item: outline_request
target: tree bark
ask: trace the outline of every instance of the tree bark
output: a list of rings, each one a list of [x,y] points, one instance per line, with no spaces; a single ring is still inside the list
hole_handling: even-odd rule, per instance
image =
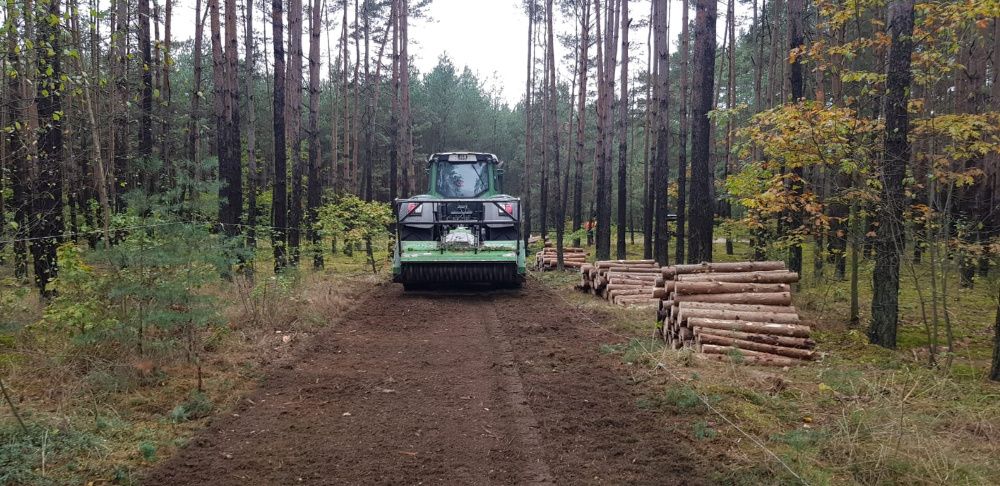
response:
[[[302,0],[289,0],[289,9],[287,15],[289,38],[288,44],[289,56],[286,78],[286,127],[292,162],[291,196],[289,200],[288,238],[289,256],[289,263],[295,267],[300,260],[301,230],[303,223],[303,181],[305,169],[301,151],[302,145],[301,121],[303,53],[302,44]]]
[[[389,200],[394,201],[398,197],[399,189],[399,182],[398,178],[400,165],[399,157],[400,137],[401,131],[399,125],[400,116],[399,67],[400,63],[399,54],[399,22],[396,13],[399,9],[400,0],[392,0],[390,17],[395,18],[390,27],[392,45],[391,52],[392,69],[390,82],[392,91],[389,128],[389,166],[388,170]]]
[[[712,261],[713,231],[714,227],[712,189],[714,176],[710,160],[710,122],[707,115],[712,109],[714,101],[713,96],[715,65],[717,3],[713,0],[697,0],[696,5],[693,90],[692,95],[691,134],[691,161],[692,171],[690,185],[690,216],[688,244],[688,262]]]
[[[281,272],[287,264],[286,256],[287,198],[287,181],[285,123],[285,58],[284,51],[283,0],[272,0],[272,20],[274,59],[273,125],[274,151],[274,180],[272,210],[272,244],[274,255],[275,273]]]
[[[226,45],[225,62],[225,85],[226,97],[225,116],[226,132],[225,143],[226,162],[225,171],[220,171],[220,187],[225,188],[225,194],[220,193],[220,211],[222,216],[220,220],[228,237],[235,237],[240,234],[242,223],[243,200],[239,98],[239,58],[237,37],[240,27],[237,17],[236,0],[225,0]]]
[[[688,117],[689,87],[690,42],[689,23],[689,0],[682,0],[682,24],[680,44],[681,53],[680,86],[679,129],[677,195],[676,224],[675,262],[680,263],[685,261],[686,228],[687,224],[687,181],[688,161],[687,157],[689,124]]]
[[[247,144],[246,151],[248,164],[247,173],[247,222],[246,235],[248,248],[253,252],[256,247],[256,227],[258,223],[257,193],[260,185],[256,146],[256,104],[255,91],[256,41],[253,28],[253,2],[249,0],[246,4],[245,46],[247,71],[245,75],[246,85],[248,118],[247,125]]]
[[[192,165],[188,175],[190,179],[187,190],[192,196],[195,191],[193,185],[197,180],[200,174],[201,158],[200,145],[201,147],[200,103],[202,96],[202,59],[203,41],[202,0],[196,0],[195,9],[195,35],[193,41],[192,60],[193,72],[193,88],[191,93],[188,147],[188,155]]]
[[[25,92],[23,84],[25,76],[5,76],[8,94],[6,109],[7,122],[13,129],[6,131],[4,136],[5,153],[11,162],[11,175],[13,214],[13,221],[16,225],[13,233],[14,269],[15,279],[27,280],[27,259],[28,215],[30,211],[30,185],[27,154],[28,150],[25,132],[27,128],[22,120],[19,124],[21,129],[13,122],[25,119]],[[13,0],[7,0],[5,26],[7,37],[6,59],[9,65],[23,68],[18,48],[19,33],[17,23],[19,5]]]
[[[583,188],[584,155],[586,142],[585,137],[587,114],[586,104],[587,96],[587,80],[589,56],[590,34],[590,4],[587,0],[582,5],[583,15],[580,21],[581,38],[579,46],[579,64],[577,102],[577,123],[575,163],[576,169],[574,174],[573,219],[573,231],[577,232],[582,228],[583,220],[582,208]],[[573,247],[579,247],[581,242],[579,238],[573,238]]]
[[[801,60],[802,56],[792,52],[801,49],[804,43],[803,27],[805,11],[805,0],[788,0],[786,4],[788,21],[789,64],[788,77],[788,83],[791,91],[792,103],[800,103],[804,96],[804,84]],[[803,264],[802,257],[802,244],[796,240],[790,245],[788,258],[790,271],[801,273]],[[793,198],[800,198],[803,193],[803,169],[800,165],[791,169],[790,189]],[[803,223],[803,214],[800,210],[792,209],[789,214],[790,222],[788,229],[799,231]]]
[[[764,323],[735,320],[728,320],[704,318],[695,318],[693,317],[688,320],[688,327],[700,327],[714,329],[719,329],[750,333],[802,338],[808,338],[810,334],[810,328],[806,326],[794,324]]]
[[[50,297],[49,283],[57,276],[58,268],[56,257],[56,249],[61,240],[64,227],[63,216],[62,171],[63,155],[62,98],[62,72],[60,58],[62,54],[60,39],[61,18],[59,1],[51,1],[41,7],[45,9],[48,18],[36,24],[36,41],[37,85],[35,101],[38,119],[37,152],[37,165],[31,200],[31,221],[29,233],[33,240],[30,245],[34,266],[34,281],[42,296]],[[56,23],[50,19],[60,19]]]
[[[142,85],[139,106],[140,110],[138,155],[143,168],[147,175],[145,183],[148,191],[156,190],[153,174],[158,173],[152,169],[151,163],[153,143],[152,110],[153,100],[153,74],[155,67],[153,66],[150,33],[150,9],[149,0],[139,0],[137,14],[140,58],[141,66],[140,66]]]
[[[404,171],[413,164],[413,174],[415,178],[419,171],[415,164],[412,134],[412,123],[410,93],[410,82],[408,40],[409,0],[400,0],[399,22],[400,36],[400,64],[399,68],[400,72],[399,89],[401,93],[400,105],[400,124],[401,162],[404,166]],[[407,189],[403,192],[405,197],[412,193],[410,188],[414,187],[408,177],[404,177],[404,183]]]
[[[907,164],[910,158],[910,145],[908,141],[908,105],[911,80],[911,53],[913,48],[914,0],[893,0],[888,7],[889,20],[888,27],[891,40],[888,57],[886,91],[883,106],[885,123],[884,161],[880,176],[882,180],[882,199],[878,212],[880,223],[877,232],[875,266],[873,278],[872,319],[868,330],[869,342],[888,348],[895,348],[898,319],[899,279],[899,263],[904,244],[903,237],[903,211],[906,203],[903,184]]]
[[[655,91],[656,107],[656,149],[654,161],[654,180],[653,189],[655,193],[654,226],[655,233],[654,256],[658,264],[664,266],[669,265],[669,236],[667,216],[668,212],[669,161],[669,1],[657,1],[655,8],[654,29],[656,57],[658,66]]]
[[[548,78],[549,104],[548,109],[550,121],[550,141],[551,145],[554,181],[554,199],[557,213],[555,220],[557,259],[557,269],[562,271],[564,262],[563,241],[565,229],[565,207],[562,203],[561,184],[561,162],[560,157],[561,153],[559,132],[558,105],[558,96],[556,76],[554,20],[553,0],[547,0],[546,6],[548,66],[549,74]]]
[[[617,232],[616,251],[618,259],[626,259],[626,214],[628,202],[627,182],[628,152],[627,140],[628,134],[628,119],[630,115],[630,107],[628,83],[629,49],[629,30],[631,23],[629,16],[628,0],[622,2],[621,25],[621,39],[620,98],[622,105],[619,110],[619,120],[618,135],[619,139],[618,152]]]
[[[536,4],[535,0],[529,0],[528,13],[527,58],[527,67],[525,101],[525,157],[522,178],[523,208],[524,206],[523,231],[524,244],[527,248],[532,227],[531,206],[532,173],[531,172],[533,150],[532,103],[532,97],[534,70],[534,44],[533,39],[534,35],[535,13]]]
[[[324,266],[323,255],[319,233],[315,230],[315,226],[318,221],[318,213],[321,203],[321,197],[322,185],[320,177],[320,142],[318,129],[320,90],[320,10],[321,0],[312,0],[310,12],[309,94],[308,135],[309,139],[308,156],[307,217],[307,236],[312,245],[313,264],[316,269]]]

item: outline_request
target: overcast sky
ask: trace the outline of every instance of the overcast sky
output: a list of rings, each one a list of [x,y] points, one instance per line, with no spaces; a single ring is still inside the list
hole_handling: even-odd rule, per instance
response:
[[[430,72],[441,55],[447,54],[460,70],[465,65],[477,73],[486,86],[501,90],[503,98],[513,105],[523,96],[526,74],[526,52],[527,18],[521,7],[521,0],[433,0],[427,11],[427,18],[412,20],[410,34],[410,52],[416,67],[422,73]],[[191,39],[194,34],[195,0],[175,0],[174,37],[178,40]],[[645,70],[647,54],[647,29],[642,29],[631,32],[633,71]],[[676,49],[675,42],[681,26],[681,0],[671,0],[671,53]],[[649,0],[631,0],[630,7],[634,25],[648,18],[650,7]],[[255,17],[258,34],[271,32],[269,24],[265,24],[261,14],[261,0],[255,0]],[[573,19],[565,19],[556,27],[557,32],[572,33],[575,26]],[[719,5],[719,23],[717,31],[721,42],[725,19],[725,3]],[[335,28],[323,34],[332,36],[334,46],[339,38],[340,21],[338,16]],[[562,63],[559,67],[561,79],[571,77],[571,66]],[[304,19],[304,51],[308,52],[308,19]],[[738,22],[747,24],[748,10],[738,9]],[[205,41],[207,45],[210,39],[206,24]],[[320,40],[325,52],[326,37]],[[561,58],[566,53],[559,51],[556,56]],[[326,71],[324,54],[322,73]],[[689,14],[693,23],[694,8]]]

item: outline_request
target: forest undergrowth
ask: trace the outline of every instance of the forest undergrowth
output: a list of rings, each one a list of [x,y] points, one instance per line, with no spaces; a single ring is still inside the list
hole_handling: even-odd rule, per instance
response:
[[[608,316],[612,329],[632,339],[612,338],[598,352],[618,355],[629,367],[631,380],[640,390],[639,408],[654,408],[672,416],[675,429],[725,454],[729,461],[716,470],[714,480],[721,484],[993,484],[1000,482],[997,432],[1000,428],[1000,387],[988,380],[995,315],[982,309],[995,308],[995,283],[984,280],[973,288],[954,291],[948,307],[955,340],[954,352],[935,367],[928,364],[928,343],[921,317],[917,279],[903,279],[900,300],[901,327],[898,350],[888,350],[868,343],[863,326],[850,327],[850,284],[827,276],[816,280],[807,272],[793,298],[806,324],[811,325],[823,359],[810,365],[786,369],[712,363],[696,359],[690,350],[669,350],[651,336],[654,324],[650,311],[609,308],[602,299],[570,290],[579,277],[573,272],[538,274],[544,282],[581,308]],[[859,269],[861,310],[869,309],[872,263],[863,259]],[[734,255],[726,255],[723,244],[717,244],[718,259],[740,260],[749,249],[737,242]],[[630,257],[641,257],[641,245],[628,247]],[[805,245],[805,261],[811,261],[811,245]],[[924,265],[914,269],[920,274],[931,271]],[[958,289],[958,275],[950,285]]]
[[[0,275],[5,314],[0,344],[0,359],[6,388],[21,418],[14,417],[5,402],[0,413],[0,484],[94,484],[102,480],[119,484],[134,484],[140,471],[182,447],[214,414],[225,413],[256,384],[266,366],[294,357],[298,347],[352,306],[360,295],[384,281],[384,273],[373,274],[367,257],[360,251],[350,255],[326,253],[324,270],[305,265],[274,276],[269,259],[257,257],[254,279],[242,272],[221,280],[213,267],[211,276],[189,294],[167,298],[120,285],[137,275],[121,276],[128,267],[109,264],[99,252],[84,252],[69,244],[61,249],[64,268],[57,286],[62,292],[45,309],[35,292],[25,291],[7,275]],[[162,267],[149,266],[138,275],[157,275],[156,287],[177,293],[171,284],[192,285],[189,273],[177,282],[165,276]],[[143,331],[137,331],[136,322],[112,311],[116,307],[134,317],[146,310]],[[112,305],[94,299],[98,292],[113,299],[123,297]],[[183,322],[173,321],[172,313],[185,315]],[[60,298],[72,299],[72,305],[60,305]],[[202,244],[193,251],[211,254]],[[74,283],[74,272],[83,272]],[[385,261],[384,251],[376,259]]]

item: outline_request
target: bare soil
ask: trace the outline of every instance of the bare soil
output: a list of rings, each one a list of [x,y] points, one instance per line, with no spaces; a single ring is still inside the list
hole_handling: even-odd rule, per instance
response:
[[[395,484],[549,484],[704,484],[707,461],[690,438],[675,431],[669,415],[635,406],[643,388],[630,383],[618,357],[599,354],[599,345],[621,340],[596,327],[542,285],[530,282],[520,291],[405,294],[399,286],[389,284],[369,294],[361,305],[315,337],[296,359],[274,368],[236,408],[217,417],[180,452],[150,472],[143,482],[148,485]]]

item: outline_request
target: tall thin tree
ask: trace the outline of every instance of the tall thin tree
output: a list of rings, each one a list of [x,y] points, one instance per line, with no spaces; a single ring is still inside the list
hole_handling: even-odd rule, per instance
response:
[[[688,118],[689,94],[690,36],[689,25],[689,0],[682,0],[682,13],[680,45],[680,55],[679,112],[678,160],[676,226],[675,260],[678,264],[685,260],[685,255],[687,216],[687,184],[688,160],[687,156],[688,146],[689,123]]]
[[[286,75],[286,128],[292,164],[291,177],[291,196],[289,200],[288,243],[290,264],[297,265],[300,259],[301,231],[303,224],[303,182],[305,169],[302,154],[302,132],[301,128],[303,52],[302,43],[302,0],[289,0],[289,8],[287,13],[289,58]]]
[[[275,271],[280,273],[287,265],[286,247],[287,241],[287,159],[285,132],[285,67],[283,9],[283,0],[272,0],[272,21],[274,60],[273,122],[274,154],[274,180],[271,224]]]
[[[902,218],[905,204],[904,177],[910,156],[908,104],[911,79],[911,56],[913,48],[914,0],[892,0],[888,7],[888,30],[891,41],[888,54],[886,88],[883,105],[885,124],[885,134],[883,162],[880,172],[882,187],[882,198],[878,211],[878,226],[875,244],[876,255],[873,277],[872,318],[868,331],[869,342],[888,348],[895,348],[898,319],[899,281],[899,266],[904,243]]]
[[[318,131],[320,90],[320,12],[321,0],[312,0],[310,8],[310,18],[309,31],[310,35],[309,66],[309,90],[308,139],[308,174],[307,197],[307,235],[311,245],[311,250],[313,257],[313,264],[315,268],[322,268],[324,264],[319,232],[315,228],[318,218],[322,188],[320,176],[320,140]]]
[[[548,79],[549,84],[547,88],[549,92],[548,101],[548,108],[550,123],[550,140],[552,151],[552,157],[553,173],[555,181],[553,185],[556,214],[555,222],[557,257],[557,269],[562,270],[564,265],[563,256],[563,241],[565,229],[565,206],[562,202],[561,189],[561,175],[560,146],[558,110],[557,71],[556,73],[553,0],[546,0],[547,39]]]
[[[655,193],[654,224],[655,235],[654,246],[654,257],[659,265],[669,265],[669,237],[667,216],[668,212],[669,134],[669,0],[660,0],[655,3],[654,24],[654,39],[657,74],[655,82],[656,130],[656,149],[654,161],[654,182],[652,189]]]
[[[713,0],[697,0],[695,24],[693,61],[694,65],[692,98],[691,129],[691,165],[688,255],[688,262],[712,261],[712,252],[714,221],[713,217],[715,204],[712,199],[712,190],[714,174],[710,159],[710,122],[708,115],[714,104],[716,33],[717,3]]]
[[[39,0],[39,6],[45,15],[44,20],[36,23],[35,55],[37,79],[35,103],[38,118],[37,133],[37,163],[31,199],[31,218],[30,231],[35,285],[43,296],[51,295],[48,285],[58,274],[56,249],[61,240],[64,227],[63,214],[63,188],[62,184],[63,144],[62,103],[61,25],[60,0]]]
[[[618,135],[619,139],[618,148],[617,228],[616,250],[617,258],[624,260],[626,256],[626,229],[628,198],[627,184],[628,180],[627,170],[628,164],[628,140],[630,108],[629,90],[628,86],[629,74],[629,31],[631,24],[631,20],[629,16],[629,0],[624,0],[621,6],[621,40],[620,99]]]
[[[576,169],[574,174],[572,228],[575,233],[582,228],[583,186],[583,180],[585,149],[586,140],[585,135],[587,115],[586,105],[587,97],[587,88],[590,35],[590,1],[584,1],[581,6],[582,12],[580,23],[579,63],[577,102],[577,123],[575,163]],[[573,246],[578,247],[581,243],[579,238],[573,238]]]

